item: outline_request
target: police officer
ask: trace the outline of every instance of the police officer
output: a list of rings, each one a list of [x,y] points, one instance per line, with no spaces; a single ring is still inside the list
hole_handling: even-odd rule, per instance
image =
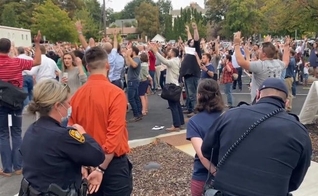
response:
[[[284,110],[288,95],[288,91],[282,79],[268,78],[263,83],[257,93],[257,104],[249,106],[245,105],[230,110],[219,117],[211,127],[204,140],[201,149],[204,157],[211,160],[214,165],[217,165],[213,188],[222,192],[224,196],[240,196],[244,195],[263,196],[286,196],[291,192],[298,189],[301,184],[310,165],[312,150],[311,141],[308,133],[306,129],[298,120],[297,116],[289,114]],[[213,148],[212,158],[210,156]]]
[[[48,79],[40,82],[35,85],[33,92],[33,99],[30,103],[28,109],[32,113],[39,112],[40,118],[28,128],[25,134],[20,151],[21,151],[23,162],[23,178],[19,195],[27,196],[44,195],[68,195],[80,196],[82,177],[81,170],[82,166],[92,166],[98,168],[93,171],[104,173],[97,167],[104,161],[105,155],[101,148],[92,137],[85,133],[85,130],[79,125],[67,128],[61,126],[61,120],[66,117],[70,108],[69,102],[70,100],[70,92],[69,87],[61,84],[57,80]]]

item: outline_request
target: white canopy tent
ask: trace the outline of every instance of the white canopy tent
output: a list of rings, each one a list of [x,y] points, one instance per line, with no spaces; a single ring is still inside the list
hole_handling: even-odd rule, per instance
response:
[[[155,42],[164,43],[165,42],[165,38],[159,34],[157,34],[151,41],[151,42]]]

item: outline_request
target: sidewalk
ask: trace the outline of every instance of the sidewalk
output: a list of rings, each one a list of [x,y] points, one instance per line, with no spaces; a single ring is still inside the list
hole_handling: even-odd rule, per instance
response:
[[[318,177],[318,163],[314,162],[311,162],[311,165],[303,182],[299,189],[297,191],[293,192],[293,196],[317,196],[318,194],[318,185],[317,187],[318,180],[317,175]],[[162,137],[160,139],[165,142],[190,155],[190,156],[194,156],[195,152],[190,142],[185,139],[186,137],[185,133],[180,133],[180,134]]]

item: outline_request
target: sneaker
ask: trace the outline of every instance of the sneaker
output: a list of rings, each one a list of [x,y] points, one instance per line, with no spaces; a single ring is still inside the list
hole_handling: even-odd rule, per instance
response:
[[[23,174],[22,173],[22,169],[18,170],[17,169],[14,173],[14,174],[19,175]]]
[[[180,128],[177,128],[173,126],[171,127],[166,129],[167,132],[179,132],[180,130]]]
[[[129,122],[137,122],[143,119],[141,118],[143,117],[135,117],[131,119],[130,118]]]
[[[0,170],[0,175],[7,177],[11,177],[12,175],[12,173],[5,173],[1,168]]]

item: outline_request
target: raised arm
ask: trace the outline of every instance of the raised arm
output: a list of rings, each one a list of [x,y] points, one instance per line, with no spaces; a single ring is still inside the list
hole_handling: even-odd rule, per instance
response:
[[[88,45],[88,44],[82,32],[83,27],[82,26],[81,21],[77,21],[75,24],[78,34],[78,37],[80,41],[83,48],[86,49],[87,49]]]
[[[192,27],[194,31],[193,36],[193,38],[195,41],[199,41],[200,39],[198,29],[196,23],[192,23]]]
[[[192,36],[188,25],[184,26],[186,27],[187,36],[188,40],[191,40],[192,38]]]

